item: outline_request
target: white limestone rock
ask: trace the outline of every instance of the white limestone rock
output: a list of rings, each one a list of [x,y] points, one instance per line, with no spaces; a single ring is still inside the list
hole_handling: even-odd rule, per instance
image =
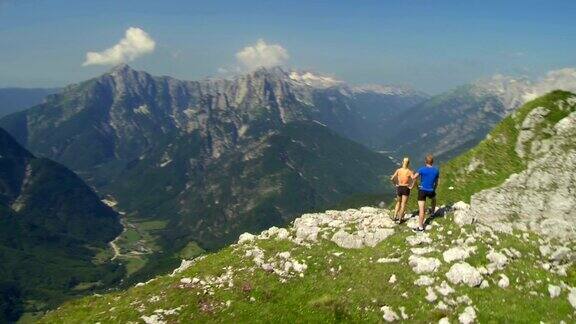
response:
[[[453,217],[454,223],[455,223],[461,227],[465,225],[469,225],[473,223],[475,219],[472,213],[471,213],[467,210],[456,210]]]
[[[561,293],[561,288],[562,287],[550,284],[548,286],[548,291],[551,299],[552,298],[557,298]]]
[[[437,300],[437,296],[433,289],[431,287],[427,287],[426,289],[427,295],[425,297],[426,300],[431,303]]]
[[[458,201],[452,205],[452,208],[455,210],[461,210],[466,211],[470,209],[470,205],[462,201]]]
[[[299,240],[305,241],[316,242],[318,239],[319,227],[315,226],[298,226],[296,229],[296,238],[301,239]]]
[[[508,287],[510,283],[509,278],[504,274],[500,274],[500,280],[498,281],[498,285],[499,287],[504,289]]]
[[[486,256],[487,259],[499,269],[503,269],[507,264],[508,262],[508,258],[503,254],[499,252],[492,250]]]
[[[435,280],[434,278],[426,275],[421,275],[419,278],[414,281],[414,284],[418,286],[429,286],[433,284]]]
[[[572,307],[575,308],[576,308],[576,290],[575,288],[571,288],[569,293],[568,296],[568,300]]]
[[[388,322],[392,322],[396,321],[400,319],[396,312],[393,311],[391,307],[387,306],[382,306],[381,309],[380,309],[383,314],[383,319]]]
[[[564,246],[560,246],[562,247],[558,247],[554,252],[553,251],[549,258],[551,261],[562,262],[568,261],[571,257],[573,251],[569,248]]]
[[[400,260],[400,258],[381,258],[377,259],[376,263],[398,263]]]
[[[350,234],[342,230],[340,230],[334,234],[331,239],[334,243],[343,248],[352,249],[359,249],[364,247],[364,242],[362,238],[356,235]]]
[[[576,112],[572,112],[554,125],[547,119],[543,117],[549,109],[537,106],[524,118],[517,140],[516,150],[521,157],[527,157],[527,166],[525,170],[512,175],[501,185],[475,193],[471,198],[471,207],[469,211],[478,221],[485,223],[496,230],[511,233],[513,229],[527,229],[549,238],[557,239],[562,242],[576,239],[576,226],[573,220],[576,207],[576,199],[574,199],[573,185],[576,180],[576,150],[572,149],[576,132]],[[568,111],[575,109],[572,96],[572,103],[567,105],[565,101],[558,101],[557,105],[571,106]]]
[[[465,262],[461,262],[454,264],[446,274],[446,276],[451,283],[456,284],[465,284],[471,287],[479,286],[482,282],[483,278],[479,271],[474,267]]]
[[[238,244],[243,244],[251,242],[252,242],[257,238],[252,234],[248,233],[244,233],[239,236]]]
[[[149,316],[142,316],[141,318],[145,324],[163,324],[167,323],[160,314],[153,314]]]
[[[177,274],[182,272],[191,267],[195,262],[195,260],[181,260],[181,263],[179,267],[173,270],[173,272],[169,275],[172,277]]]
[[[411,248],[411,252],[414,254],[418,255],[422,255],[430,253],[435,251],[437,250],[431,247],[422,247],[420,248]]]
[[[363,240],[364,240],[364,244],[369,247],[373,247],[391,235],[395,233],[393,229],[382,229],[378,228],[373,232],[366,233]]]
[[[475,322],[476,318],[476,313],[473,307],[471,306],[467,306],[464,310],[459,316],[458,318],[460,323],[463,324],[470,324]]]
[[[289,234],[288,230],[284,228],[280,228],[277,233],[276,238],[278,240],[284,240],[288,239],[289,235]]]
[[[406,240],[409,245],[414,246],[424,244],[428,244],[432,243],[432,240],[427,233],[418,233],[410,237],[409,235],[406,239]]]
[[[446,317],[441,318],[438,322],[438,324],[450,324],[450,322],[448,318]]]
[[[443,252],[443,258],[445,262],[450,263],[454,261],[462,261],[469,257],[470,255],[470,251],[468,248],[462,247],[453,247]]]
[[[408,260],[408,262],[414,272],[419,274],[422,273],[426,273],[435,272],[440,267],[441,263],[438,259],[434,258],[418,256],[419,255],[411,255]]]
[[[442,296],[447,296],[450,294],[454,293],[455,291],[446,281],[442,281],[442,282],[438,287],[437,285],[436,289]]]

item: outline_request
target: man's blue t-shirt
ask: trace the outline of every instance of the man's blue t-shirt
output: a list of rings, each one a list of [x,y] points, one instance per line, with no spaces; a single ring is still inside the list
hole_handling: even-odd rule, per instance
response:
[[[424,191],[433,192],[435,189],[435,185],[437,181],[439,176],[439,172],[438,168],[430,166],[425,166],[420,168],[417,172],[420,176],[420,189]]]

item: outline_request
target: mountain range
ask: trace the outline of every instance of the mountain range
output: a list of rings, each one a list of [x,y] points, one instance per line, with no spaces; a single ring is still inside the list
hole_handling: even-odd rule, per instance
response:
[[[385,118],[422,100],[422,95],[405,90],[399,92],[311,86],[293,74],[278,68],[263,69],[229,80],[180,81],[169,77],[155,77],[122,64],[102,76],[66,88],[43,103],[27,110],[4,117],[0,124],[35,154],[52,159],[72,169],[97,190],[101,196],[117,203],[116,208],[125,212],[132,222],[161,221],[162,225],[153,231],[154,259],[178,261],[176,256],[192,242],[207,250],[217,249],[230,242],[241,232],[287,223],[301,212],[329,206],[357,193],[386,194],[392,190],[383,180],[395,166],[386,155],[374,152],[352,140],[371,137],[362,121],[377,114]],[[149,267],[158,271],[162,266],[150,263]]]

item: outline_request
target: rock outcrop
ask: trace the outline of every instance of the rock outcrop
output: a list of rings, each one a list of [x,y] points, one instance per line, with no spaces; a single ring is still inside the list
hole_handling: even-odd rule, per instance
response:
[[[576,239],[576,225],[574,221],[576,214],[576,192],[574,186],[576,182],[576,144],[574,140],[576,136],[576,96],[572,95],[555,103],[550,107],[537,107],[528,112],[525,118],[520,121],[515,149],[517,154],[526,164],[526,169],[516,174],[512,174],[503,184],[494,188],[484,190],[472,195],[470,205],[459,203],[454,206],[455,211],[454,218],[455,222],[461,225],[470,224],[474,221],[480,221],[499,231],[511,233],[515,229],[530,229],[547,237],[568,240]],[[553,116],[565,116],[557,120]]]

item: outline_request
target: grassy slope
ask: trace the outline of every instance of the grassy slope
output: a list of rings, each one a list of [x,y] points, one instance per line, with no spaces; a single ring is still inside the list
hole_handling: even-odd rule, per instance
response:
[[[189,269],[174,277],[163,276],[145,286],[132,288],[127,291],[75,300],[48,314],[40,323],[76,323],[99,322],[103,323],[137,321],[143,315],[149,316],[157,309],[167,310],[181,307],[177,315],[165,316],[169,321],[222,322],[295,322],[304,320],[310,322],[365,321],[376,322],[382,319],[381,305],[390,305],[396,310],[403,305],[413,322],[422,322],[448,316],[454,321],[465,306],[461,305],[449,314],[444,314],[425,300],[425,288],[413,285],[413,281],[418,277],[407,265],[407,258],[411,254],[404,238],[413,233],[404,226],[392,236],[375,247],[358,250],[344,250],[327,240],[310,248],[299,246],[287,241],[263,240],[257,243],[268,256],[284,251],[290,251],[292,256],[307,263],[309,267],[303,278],[295,277],[282,284],[276,275],[257,269],[251,272],[252,261],[243,257],[244,248],[232,246],[199,261]],[[570,285],[576,285],[576,275],[572,269],[567,277],[559,277],[544,270],[535,262],[540,259],[537,237],[532,234],[528,240],[512,235],[503,235],[498,248],[512,247],[524,254],[521,259],[514,260],[503,270],[486,277],[491,285],[486,289],[452,285],[457,291],[452,298],[467,294],[478,309],[479,321],[512,322],[557,322],[561,320],[571,321],[572,309],[567,300],[565,291],[556,299],[548,298],[547,283],[559,284],[561,280]],[[179,280],[184,277],[205,279],[210,276],[219,276],[225,272],[224,267],[239,269],[234,275],[234,287],[216,289],[213,295],[206,294],[198,287],[179,288]],[[434,247],[444,250],[452,245],[452,240],[469,236],[445,217],[434,221],[445,229],[439,233],[436,226],[431,232]],[[485,253],[493,243],[486,236],[476,244],[478,252],[466,261],[475,266],[486,265]],[[510,278],[511,286],[506,289],[499,288],[496,283],[503,272]],[[401,257],[401,263],[383,264],[373,262],[382,257]],[[444,263],[436,275],[438,284],[451,265]],[[392,273],[398,277],[397,283],[391,285],[388,280]],[[434,252],[429,255],[442,259],[440,252]],[[342,271],[334,273],[329,269],[339,267]],[[343,252],[342,256],[334,256],[332,252]],[[229,307],[224,306],[227,300],[233,301]],[[528,282],[534,283],[534,287],[528,288]],[[528,294],[532,289],[537,295]]]

